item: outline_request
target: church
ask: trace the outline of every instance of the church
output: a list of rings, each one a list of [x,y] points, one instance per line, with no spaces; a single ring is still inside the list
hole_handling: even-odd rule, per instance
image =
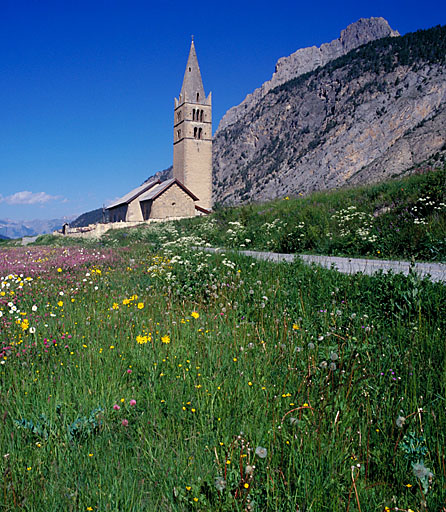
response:
[[[193,39],[192,40],[188,59],[179,97],[174,99],[173,178],[162,182],[158,179],[149,180],[106,207],[109,222],[132,222],[190,217],[211,213],[212,205],[212,113],[211,92],[206,98]]]

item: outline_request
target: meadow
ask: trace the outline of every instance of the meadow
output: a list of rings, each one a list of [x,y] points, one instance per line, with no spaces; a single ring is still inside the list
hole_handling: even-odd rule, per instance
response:
[[[118,239],[96,245],[61,247],[37,246],[3,248],[0,252],[0,472],[0,510],[5,511],[324,511],[439,511],[445,509],[446,373],[445,316],[446,286],[416,277],[387,274],[348,276],[314,266],[260,262],[233,253],[211,254],[189,248],[201,241],[187,233],[181,238],[178,226],[168,223],[150,243],[127,243],[134,235]]]

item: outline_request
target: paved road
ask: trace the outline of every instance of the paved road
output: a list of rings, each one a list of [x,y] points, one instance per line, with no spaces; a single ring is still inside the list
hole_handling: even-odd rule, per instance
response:
[[[380,270],[387,271],[391,270],[395,273],[399,273],[408,274],[411,263],[406,261],[377,260],[313,255],[298,255],[244,250],[239,252],[245,255],[264,260],[280,262],[293,262],[295,257],[302,259],[306,263],[315,263],[327,268],[335,267],[340,272],[350,274],[360,272],[370,275]],[[439,282],[437,281],[446,282],[446,264],[438,263],[415,263],[413,268],[420,277],[429,276],[432,281]],[[229,249],[205,249],[214,252],[229,252]]]

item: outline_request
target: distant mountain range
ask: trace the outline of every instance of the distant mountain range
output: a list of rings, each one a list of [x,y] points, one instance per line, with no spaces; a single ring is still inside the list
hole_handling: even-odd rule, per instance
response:
[[[10,239],[21,238],[25,236],[35,236],[35,235],[51,233],[55,230],[60,229],[65,222],[69,222],[70,218],[64,218],[62,219],[41,220],[19,221],[15,221],[8,219],[0,220],[0,238],[8,238]]]

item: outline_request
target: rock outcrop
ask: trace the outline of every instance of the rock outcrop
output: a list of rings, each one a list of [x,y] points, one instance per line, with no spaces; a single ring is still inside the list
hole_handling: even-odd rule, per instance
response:
[[[317,190],[377,181],[402,173],[433,155],[441,161],[446,153],[446,27],[437,27],[398,37],[381,17],[360,21],[347,28],[339,39],[321,47],[301,50],[279,61],[274,78],[252,94],[242,104],[228,112],[216,133],[213,146],[214,198],[216,203],[235,204],[252,200],[264,200]],[[307,71],[289,80],[296,67]]]
[[[298,50],[289,56],[280,58],[277,63],[272,78],[246,97],[242,103],[229,109],[220,121],[217,132],[236,122],[252,108],[272,89],[292,79],[316,69],[362,45],[384,37],[396,37],[400,34],[391,28],[386,20],[380,16],[366,19],[362,18],[342,31],[340,37],[329,43],[323,44],[319,47],[314,46]]]

